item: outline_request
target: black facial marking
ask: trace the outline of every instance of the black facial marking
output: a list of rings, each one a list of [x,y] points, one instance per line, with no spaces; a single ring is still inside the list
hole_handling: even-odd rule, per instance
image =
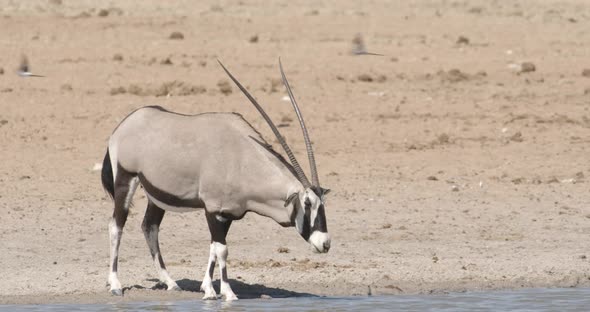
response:
[[[318,208],[318,210],[312,231],[317,231],[325,233],[327,233],[327,226],[326,222],[324,205],[320,204]]]
[[[305,202],[304,213],[303,224],[301,236],[307,241],[309,239],[311,232],[310,218],[311,214],[311,202],[307,198]]]
[[[199,198],[193,198],[185,199],[157,188],[140,172],[138,176],[141,183],[147,193],[157,200],[167,205],[175,207],[182,207],[203,208],[205,207],[204,202]]]

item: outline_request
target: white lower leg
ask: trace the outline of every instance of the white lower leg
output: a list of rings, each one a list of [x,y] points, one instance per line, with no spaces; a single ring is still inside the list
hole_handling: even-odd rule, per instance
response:
[[[210,253],[207,268],[200,289],[205,292],[203,299],[217,299],[217,295],[213,287],[212,282],[212,272],[213,274],[216,258],[217,258],[216,253],[215,243],[210,244]]]
[[[110,269],[109,273],[108,282],[110,286],[110,291],[114,294],[121,295],[122,293],[120,281],[119,282],[117,271],[118,273],[118,252],[121,236],[121,229],[117,228],[114,218],[109,224],[110,248]]]
[[[159,273],[160,281],[165,283],[167,285],[167,289],[170,290],[181,290],[180,288],[175,281],[171,278],[166,269],[161,266],[159,259],[161,259],[159,253],[157,253],[154,258],[154,264]]]
[[[228,250],[226,245],[219,243],[213,243],[216,244],[215,249],[219,264],[220,274],[220,294],[224,296],[227,301],[236,300],[238,299],[231,288],[227,276],[227,271],[226,262],[228,254]]]

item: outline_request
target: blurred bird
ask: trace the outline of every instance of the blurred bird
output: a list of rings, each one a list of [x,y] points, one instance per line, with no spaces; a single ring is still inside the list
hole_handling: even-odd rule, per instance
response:
[[[353,38],[352,44],[353,42],[352,54],[355,55],[367,55],[384,56],[381,54],[367,52],[364,42],[364,41],[360,33]]]
[[[21,63],[17,72],[19,76],[24,77],[45,77],[41,75],[37,75],[30,72],[30,68],[28,60],[26,56],[24,54],[21,59]]]

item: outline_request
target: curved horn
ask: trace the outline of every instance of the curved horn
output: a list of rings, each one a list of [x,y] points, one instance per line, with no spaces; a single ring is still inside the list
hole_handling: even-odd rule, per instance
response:
[[[289,84],[283,70],[282,63],[279,57],[279,64],[283,82],[285,86],[293,107],[298,117],[303,134],[306,146],[310,167],[311,169],[312,185],[318,187],[320,186],[318,174],[311,142],[308,133],[302,116]]]
[[[294,168],[299,180],[305,188],[309,188],[311,185],[305,174],[288,145],[270,118],[263,109],[244,87],[240,83],[226,68],[218,59],[218,62],[224,70],[232,80],[245,95],[256,108],[268,124],[275,135],[288,156],[289,159]]]

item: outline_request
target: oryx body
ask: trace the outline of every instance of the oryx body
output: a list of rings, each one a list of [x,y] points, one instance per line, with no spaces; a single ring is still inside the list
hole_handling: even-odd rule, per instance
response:
[[[122,288],[117,276],[119,244],[133,195],[138,185],[142,184],[148,199],[148,205],[142,226],[153,259],[162,281],[166,283],[169,289],[180,289],[168,274],[159,250],[158,235],[159,226],[166,211],[192,211],[204,208],[211,235],[210,257],[201,288],[206,293],[204,298],[215,299],[217,294],[211,285],[215,262],[219,260],[221,292],[229,301],[237,298],[229,286],[226,269],[227,248],[225,238],[232,221],[241,219],[247,211],[270,217],[283,226],[295,226],[304,239],[310,243],[316,252],[327,252],[330,246],[330,239],[327,233],[324,209],[324,195],[328,192],[320,187],[309,141],[302,119],[302,124],[312,165],[313,184],[309,182],[283,139],[266,114],[241,85],[231,76],[265,118],[287,153],[291,164],[272,149],[255,129],[237,113],[207,113],[196,115],[184,115],[170,112],[156,106],[140,108],[125,118],[111,135],[103,165],[102,179],[104,187],[114,199],[115,207],[110,226],[111,248],[111,263],[109,282],[113,294],[122,295]],[[299,111],[293,98],[293,104],[299,117]],[[291,96],[291,92],[285,78],[284,81]]]

